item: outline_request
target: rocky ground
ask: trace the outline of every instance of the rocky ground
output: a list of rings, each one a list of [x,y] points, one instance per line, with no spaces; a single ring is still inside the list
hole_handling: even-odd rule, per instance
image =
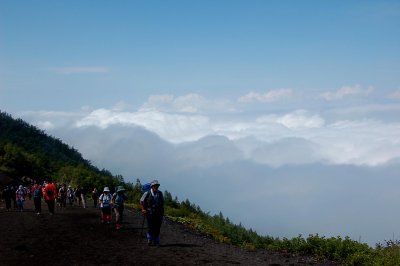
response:
[[[127,209],[124,215],[124,227],[117,231],[113,225],[104,225],[99,223],[100,211],[92,206],[85,208],[74,206],[61,210],[57,209],[55,214],[51,216],[47,211],[47,207],[44,203],[42,215],[37,216],[33,209],[33,203],[28,200],[25,205],[25,209],[22,213],[15,210],[7,212],[4,207],[4,202],[0,202],[0,265],[143,265],[283,265],[339,265],[335,262],[318,261],[313,258],[291,254],[270,252],[259,250],[246,250],[229,245],[219,243],[202,234],[166,219],[162,227],[160,247],[146,246],[145,231],[142,227],[143,217],[140,213]]]

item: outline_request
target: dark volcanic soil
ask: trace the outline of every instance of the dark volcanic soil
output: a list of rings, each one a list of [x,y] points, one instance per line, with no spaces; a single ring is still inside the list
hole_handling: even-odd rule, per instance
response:
[[[317,261],[312,258],[289,254],[247,250],[224,244],[219,243],[199,233],[166,219],[162,227],[160,247],[147,246],[144,235],[146,229],[142,229],[143,218],[141,214],[131,210],[126,210],[124,217],[124,227],[117,231],[113,225],[104,225],[99,223],[100,211],[91,206],[85,209],[77,206],[68,207],[62,210],[57,209],[55,215],[50,216],[47,210],[47,206],[43,203],[43,213],[38,217],[33,210],[33,203],[28,200],[25,204],[25,209],[22,213],[15,210],[6,213],[4,206],[4,202],[0,202],[0,265],[134,265],[274,265],[339,265],[334,263]]]

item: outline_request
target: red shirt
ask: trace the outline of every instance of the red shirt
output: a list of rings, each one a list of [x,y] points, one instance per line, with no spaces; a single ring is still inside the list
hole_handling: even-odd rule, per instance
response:
[[[46,185],[43,192],[45,199],[45,200],[49,201],[50,200],[55,200],[57,196],[57,191],[56,186],[52,183],[50,183]],[[53,191],[52,196],[49,196],[47,192],[47,191],[51,189]]]

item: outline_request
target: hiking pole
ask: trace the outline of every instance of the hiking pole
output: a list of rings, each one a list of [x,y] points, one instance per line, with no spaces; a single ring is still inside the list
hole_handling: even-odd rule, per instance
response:
[[[141,236],[142,238],[143,234],[144,225],[146,217],[146,216],[143,212],[143,219],[142,224],[140,237]]]

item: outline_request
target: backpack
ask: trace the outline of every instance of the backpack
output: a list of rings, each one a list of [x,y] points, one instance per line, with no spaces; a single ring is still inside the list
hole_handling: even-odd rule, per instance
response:
[[[52,188],[48,188],[47,190],[46,188],[46,192],[47,196],[51,198],[52,196],[53,198],[54,193]]]
[[[42,190],[40,188],[36,188],[34,191],[34,197],[41,197]]]
[[[151,183],[147,183],[143,185],[142,185],[141,189],[142,193],[149,191],[150,191],[151,187]]]
[[[99,198],[102,204],[102,207],[109,207],[112,199],[112,196],[108,194],[108,195],[101,194]]]
[[[113,196],[113,198],[115,205],[119,206],[123,206],[126,199],[126,196],[122,193],[115,193]]]
[[[62,197],[65,197],[66,193],[66,192],[64,187],[61,187],[59,191]]]

